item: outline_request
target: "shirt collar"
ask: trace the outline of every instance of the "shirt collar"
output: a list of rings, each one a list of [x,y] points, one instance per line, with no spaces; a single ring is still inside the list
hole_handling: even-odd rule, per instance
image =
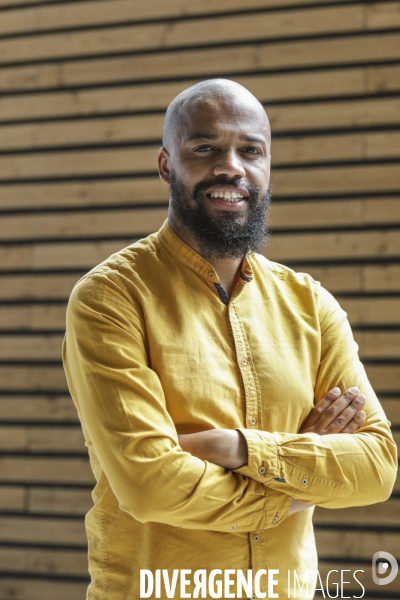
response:
[[[160,242],[167,250],[175,258],[183,264],[195,272],[211,284],[219,283],[219,278],[213,266],[205,259],[182,240],[172,229],[167,219],[159,230],[157,235]],[[253,270],[251,266],[251,257],[249,256],[244,259],[240,276],[243,281],[247,282],[253,280]]]

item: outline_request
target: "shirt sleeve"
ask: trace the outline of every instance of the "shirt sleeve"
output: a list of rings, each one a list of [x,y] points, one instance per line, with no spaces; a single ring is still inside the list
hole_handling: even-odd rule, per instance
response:
[[[365,423],[355,434],[332,434],[328,435],[270,432],[240,429],[247,441],[249,453],[248,464],[237,471],[275,490],[283,490],[294,498],[309,503],[331,508],[339,508],[371,504],[386,500],[391,494],[397,471],[397,460],[396,447],[390,431],[390,425],[368,379],[363,366],[358,357],[358,347],[354,340],[346,315],[332,295],[316,282],[315,294],[321,331],[321,358],[315,389],[315,401],[319,400],[331,389],[337,385],[343,392],[355,385],[366,397],[367,401],[364,409],[367,415]]]
[[[95,457],[91,464],[100,465],[100,471],[104,472],[121,508],[143,523],[151,521],[189,529],[244,532],[277,527],[274,515],[279,511],[282,520],[288,514],[291,498],[282,490],[272,490],[258,482],[193,456],[180,448],[174,423],[168,411],[160,380],[149,364],[144,317],[140,309],[117,275],[112,271],[87,275],[75,288],[71,296],[67,313],[67,328],[63,351],[64,364],[70,391],[76,404],[89,447],[93,448]]]

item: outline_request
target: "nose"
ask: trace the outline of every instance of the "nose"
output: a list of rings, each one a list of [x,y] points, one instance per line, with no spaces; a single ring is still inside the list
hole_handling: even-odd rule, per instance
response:
[[[242,161],[240,157],[234,149],[230,149],[222,153],[219,153],[214,166],[213,172],[214,176],[219,176],[224,175],[232,179],[237,178],[243,178],[246,174]]]

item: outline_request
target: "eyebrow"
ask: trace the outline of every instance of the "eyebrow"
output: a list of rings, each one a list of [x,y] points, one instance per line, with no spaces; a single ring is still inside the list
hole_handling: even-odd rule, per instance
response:
[[[186,142],[197,140],[207,140],[214,141],[218,139],[217,135],[210,133],[197,132],[186,138]],[[255,135],[244,135],[240,137],[240,141],[250,142],[248,143],[256,142],[261,144],[266,145],[266,141],[263,137]]]

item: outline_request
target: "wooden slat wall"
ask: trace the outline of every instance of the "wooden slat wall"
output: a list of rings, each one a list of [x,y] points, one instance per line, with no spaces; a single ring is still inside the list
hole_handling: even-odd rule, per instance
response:
[[[272,239],[266,256],[312,274],[334,293],[348,313],[368,374],[393,425],[397,441],[400,437],[400,3],[315,0],[175,0],[90,0],[86,1],[0,0],[0,365],[0,600],[67,600],[84,597],[88,579],[83,515],[91,506],[90,491],[93,480],[75,410],[68,395],[60,357],[67,297],[79,276],[114,251],[157,229],[166,217],[167,194],[155,171],[164,110],[175,95],[196,81],[216,76],[229,77],[247,86],[265,104],[273,129],[273,185],[275,202],[271,212]],[[400,557],[399,529],[400,487],[398,483],[391,499],[382,505],[337,511],[317,509],[315,518],[321,575],[332,569],[365,569],[366,597],[394,599],[400,594],[400,579],[378,590],[371,580],[371,556],[380,549]]]

